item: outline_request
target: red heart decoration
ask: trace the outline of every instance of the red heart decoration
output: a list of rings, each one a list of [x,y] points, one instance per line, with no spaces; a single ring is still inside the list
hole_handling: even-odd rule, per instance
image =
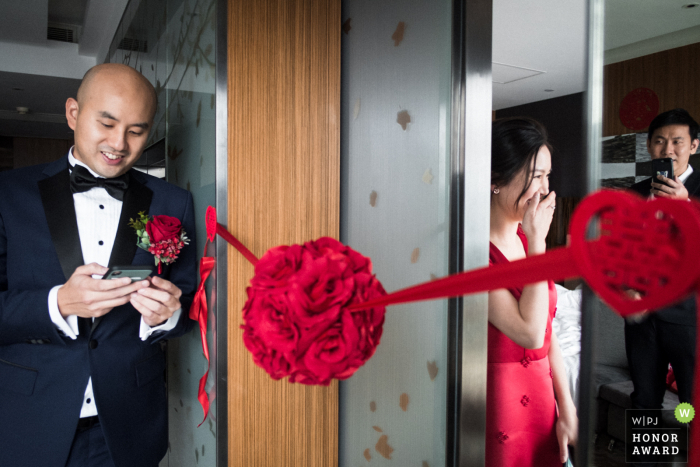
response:
[[[700,258],[700,206],[696,202],[676,201],[660,198],[648,201],[636,195],[621,191],[603,190],[584,199],[574,213],[570,228],[572,253],[581,274],[601,299],[623,317],[646,310],[654,310],[671,304],[689,294],[698,281]],[[585,238],[592,220],[596,223],[599,232],[598,237],[592,240]],[[637,290],[642,295],[642,299],[632,299],[625,293],[629,289]]]
[[[207,237],[210,242],[214,242],[216,237],[217,229],[217,217],[216,210],[213,206],[209,206],[206,211],[205,218],[205,223],[206,227]]]

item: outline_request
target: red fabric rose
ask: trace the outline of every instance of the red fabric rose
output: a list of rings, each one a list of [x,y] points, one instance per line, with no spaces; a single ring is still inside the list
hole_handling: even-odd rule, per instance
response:
[[[285,355],[294,353],[299,336],[299,332],[296,326],[290,319],[290,306],[288,296],[283,293],[272,293],[258,292],[254,289],[248,288],[249,298],[243,310],[243,315],[248,325],[256,330],[256,335],[268,344],[270,348],[283,352]]]
[[[290,295],[301,320],[311,319],[310,324],[317,320],[318,316],[326,313],[335,306],[347,303],[354,293],[354,281],[352,271],[340,260],[325,257],[313,259],[307,257],[304,264],[303,268],[298,271],[290,285]]]
[[[276,379],[289,375],[289,382],[328,385],[332,379],[347,379],[373,355],[381,337],[385,308],[380,307],[354,312],[346,310],[349,305],[385,295],[384,289],[372,273],[371,260],[334,239],[325,237],[302,245],[283,246],[270,249],[256,264],[254,277],[248,290],[248,300],[243,310],[244,343],[253,355],[254,362]]]
[[[385,307],[376,307],[352,312],[355,327],[360,330],[361,334],[359,344],[359,348],[364,354],[364,359],[368,360],[374,353],[382,335],[385,312]],[[386,295],[386,293],[381,284],[373,275],[367,274],[358,274],[355,278],[357,290],[352,303],[362,303]]]
[[[337,322],[314,340],[304,354],[304,357],[297,362],[297,369],[290,377],[290,382],[300,382],[304,384],[329,385],[332,378],[345,379],[352,375],[364,362],[358,349],[360,334],[354,323],[350,312],[344,311]]]
[[[146,229],[151,243],[157,243],[166,240],[175,240],[179,239],[182,226],[180,220],[171,216],[161,215],[156,215],[146,223]]]
[[[282,287],[286,286],[288,280],[296,271],[300,269],[302,261],[302,245],[293,245],[291,246],[281,246],[269,249],[255,266],[255,275],[251,281],[252,287],[264,287],[262,288]]]
[[[307,242],[304,246],[305,250],[310,252],[316,257],[323,256],[333,258],[346,264],[351,268],[353,272],[367,272],[371,273],[371,260],[351,248],[344,245],[340,242],[330,237],[323,237],[313,242]]]
[[[290,364],[281,352],[276,351],[267,347],[265,342],[256,335],[252,327],[246,326],[242,326],[244,330],[243,338],[244,344],[251,353],[254,361],[257,365],[265,369],[272,378],[276,380],[280,379],[288,375],[290,370]]]

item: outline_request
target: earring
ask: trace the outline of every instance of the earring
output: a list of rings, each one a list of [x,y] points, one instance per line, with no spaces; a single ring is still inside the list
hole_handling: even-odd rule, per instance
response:
[[[497,188],[496,187],[493,191],[493,194],[497,194],[496,195],[500,193],[500,190]]]

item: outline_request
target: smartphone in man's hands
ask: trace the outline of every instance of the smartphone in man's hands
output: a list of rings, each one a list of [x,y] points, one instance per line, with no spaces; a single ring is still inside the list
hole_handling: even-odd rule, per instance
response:
[[[670,179],[674,179],[673,160],[672,158],[662,158],[658,159],[652,159],[651,163],[652,167],[652,175],[654,183],[666,184],[656,177],[660,175]]]
[[[155,266],[140,265],[136,266],[131,265],[127,266],[112,266],[103,276],[102,280],[119,279],[124,277],[128,277],[131,279],[132,283],[141,280],[143,280],[152,275],[155,270]]]

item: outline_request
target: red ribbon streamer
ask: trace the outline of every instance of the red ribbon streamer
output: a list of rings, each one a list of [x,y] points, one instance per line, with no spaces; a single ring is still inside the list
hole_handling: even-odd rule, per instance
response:
[[[259,259],[249,250],[237,239],[224,228],[221,224],[217,222],[216,225],[216,233],[233,246],[254,266],[255,266]]]
[[[210,367],[210,359],[206,334],[208,325],[208,310],[205,283],[215,265],[215,258],[203,256],[200,261],[200,283],[189,312],[189,318],[198,322],[199,326],[202,344],[203,352],[207,360],[207,369],[203,377],[199,380],[198,399],[203,409],[204,417],[198,428],[206,419],[209,412],[210,402],[207,394],[205,390],[205,385],[207,380]],[[206,241],[205,246],[205,253],[208,243]]]
[[[206,215],[207,241],[204,248],[204,255],[200,261],[200,282],[189,312],[189,318],[198,322],[204,355],[208,363],[207,371],[200,380],[198,391],[198,399],[203,409],[204,417],[198,428],[205,421],[208,415],[210,406],[209,398],[205,390],[205,385],[208,377],[210,366],[210,359],[206,334],[208,325],[208,310],[205,283],[216,263],[215,258],[205,256],[209,241],[214,241],[216,234],[218,234],[241,253],[253,266],[258,262],[258,258],[220,224],[216,220],[216,210],[209,205]]]
[[[573,277],[579,277],[579,273],[569,248],[560,248],[549,251],[544,255],[539,255],[520,260],[456,274],[400,290],[377,299],[350,306],[347,310],[352,311],[388,305],[433,299],[454,297],[497,289],[515,287],[551,279],[555,281]]]

